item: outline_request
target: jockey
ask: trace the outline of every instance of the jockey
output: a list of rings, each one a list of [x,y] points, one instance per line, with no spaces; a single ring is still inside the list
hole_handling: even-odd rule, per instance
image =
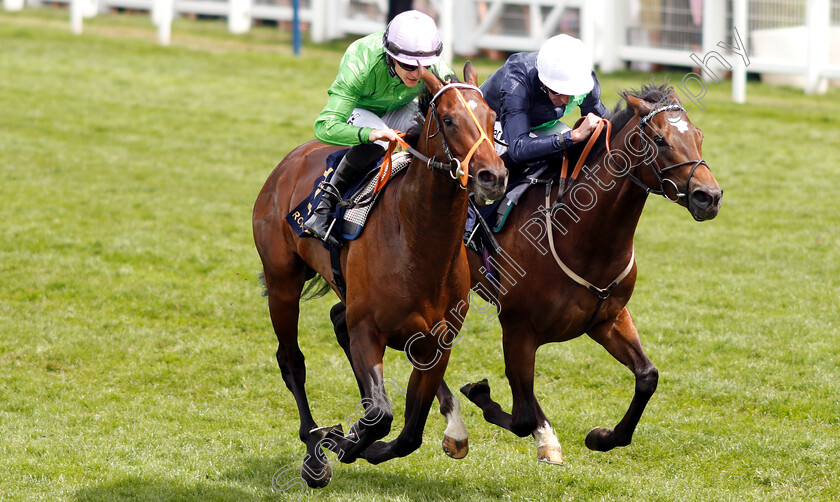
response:
[[[351,43],[340,62],[338,75],[328,91],[329,99],[314,124],[315,137],[323,143],[337,145],[352,145],[337,167],[330,182],[320,185],[324,192],[319,204],[302,226],[321,240],[326,239],[331,225],[330,214],[347,189],[371,168],[371,164],[383,154],[389,142],[398,139],[394,129],[405,131],[413,124],[418,113],[418,104],[415,99],[425,88],[418,65],[433,67],[432,71],[441,77],[452,74],[451,69],[439,60],[442,49],[439,33],[434,20],[421,12],[410,10],[397,15],[388,25],[385,31],[372,34]],[[331,243],[338,244],[333,237],[328,237]]]
[[[498,116],[494,134],[496,138],[507,143],[507,147],[497,144],[496,148],[514,177],[535,162],[563,152],[573,144],[586,140],[591,134],[600,118],[610,114],[600,100],[600,85],[593,70],[589,52],[581,41],[567,35],[557,35],[547,40],[538,52],[518,53],[510,56],[503,66],[489,77],[481,87],[486,101]],[[560,120],[578,107],[585,120],[573,131]]]

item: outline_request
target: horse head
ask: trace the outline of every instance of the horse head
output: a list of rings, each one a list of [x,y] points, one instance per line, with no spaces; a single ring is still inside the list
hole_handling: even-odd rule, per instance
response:
[[[697,221],[713,219],[719,212],[723,192],[702,156],[701,150],[703,137],[703,132],[691,122],[672,87],[643,87],[643,96],[637,96],[627,93],[623,95],[638,119],[638,134],[632,134],[627,138],[639,137],[637,146],[628,145],[630,150],[638,154],[643,160],[632,167],[639,167],[638,178],[630,177],[651,193],[661,194],[671,201],[684,206]]]
[[[424,138],[420,137],[421,145],[425,142],[429,157],[438,160],[448,161],[453,167],[452,176],[461,178],[462,185],[472,190],[476,203],[483,205],[498,199],[504,195],[508,174],[503,162],[495,152],[492,133],[496,115],[484,99],[477,85],[477,74],[471,63],[467,62],[464,69],[465,83],[455,82],[446,83],[424,68],[420,74],[431,95],[424,128]]]

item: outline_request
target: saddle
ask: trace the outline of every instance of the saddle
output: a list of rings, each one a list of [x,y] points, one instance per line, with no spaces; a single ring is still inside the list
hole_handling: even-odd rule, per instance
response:
[[[482,254],[485,249],[494,252],[497,245],[492,234],[499,233],[503,228],[509,216],[523,195],[534,185],[548,183],[549,179],[543,177],[549,169],[548,163],[542,162],[533,166],[516,179],[511,180],[504,197],[488,206],[475,206],[472,202],[468,208],[468,216],[465,229],[464,240],[466,246],[477,253]],[[557,173],[549,173],[555,175],[548,178],[555,177]]]
[[[343,241],[355,240],[361,235],[368,217],[377,199],[380,192],[375,190],[380,180],[379,176],[381,160],[380,158],[371,170],[355,185],[348,189],[342,200],[336,205],[336,209],[332,216],[335,221],[332,232],[337,232]],[[322,182],[329,182],[336,166],[350,149],[344,149],[333,153],[327,157],[325,174],[315,180],[312,192],[285,217],[290,226],[299,237],[314,237],[304,230],[302,224],[308,217],[313,209],[318,206],[323,192],[320,188]],[[391,157],[391,178],[403,172],[410,165],[411,157],[407,152],[396,152]]]

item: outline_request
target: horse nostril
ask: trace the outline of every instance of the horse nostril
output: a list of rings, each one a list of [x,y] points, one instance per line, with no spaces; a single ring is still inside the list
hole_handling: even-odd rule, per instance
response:
[[[485,186],[491,186],[495,184],[497,180],[497,176],[491,172],[485,170],[479,172],[477,176],[478,181],[480,185]]]
[[[695,190],[692,194],[692,198],[695,205],[702,208],[706,208],[712,205],[714,198],[711,194],[702,190]]]

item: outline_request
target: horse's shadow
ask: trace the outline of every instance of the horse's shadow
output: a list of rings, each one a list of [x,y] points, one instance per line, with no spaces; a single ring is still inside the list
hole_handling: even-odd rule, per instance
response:
[[[134,476],[122,480],[79,489],[74,495],[74,500],[87,502],[106,501],[169,501],[239,501],[262,500],[265,498],[239,489],[211,483],[198,483],[186,485],[178,480],[170,479],[148,479]]]
[[[503,499],[508,490],[499,483],[483,482],[479,487],[444,475],[398,472],[386,466],[334,465],[332,482],[325,488],[317,491],[306,488],[300,476],[299,465],[291,459],[285,462],[272,458],[253,457],[240,461],[240,466],[223,473],[213,480],[186,484],[181,480],[161,478],[153,479],[135,476],[95,486],[85,487],[76,491],[74,500],[88,502],[124,500],[185,501],[237,501],[242,502],[264,500],[292,501],[303,500],[323,492],[343,500],[353,500],[362,495],[375,499],[382,498],[386,499],[407,497],[411,500],[436,500],[466,501]]]
[[[311,495],[324,492],[343,500],[354,500],[362,496],[374,499],[386,499],[406,497],[411,500],[448,501],[465,501],[503,499],[507,489],[502,484],[485,482],[477,486],[447,477],[445,473],[429,474],[421,472],[403,472],[388,465],[372,466],[361,460],[353,464],[332,464],[332,479],[327,487],[315,491],[311,489],[302,490],[303,486],[298,464],[290,461],[285,465],[279,464],[276,458],[255,458],[245,461],[243,467],[228,472],[227,478],[239,484],[258,490],[267,488],[272,492],[288,500],[304,500]],[[283,487],[287,488],[285,493],[280,493]]]

